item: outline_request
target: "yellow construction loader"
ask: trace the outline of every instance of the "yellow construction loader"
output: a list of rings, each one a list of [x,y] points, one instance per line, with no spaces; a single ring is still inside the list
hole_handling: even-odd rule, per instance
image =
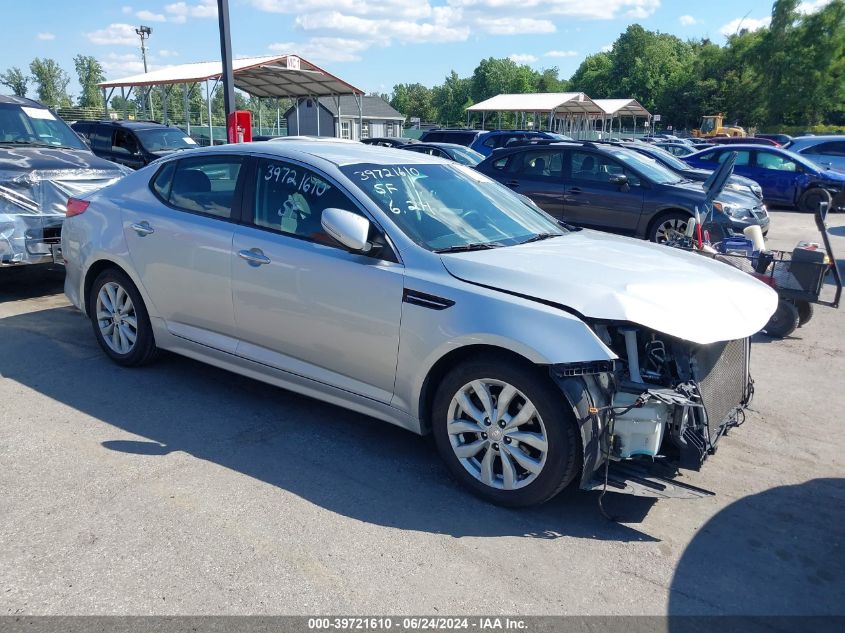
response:
[[[719,136],[740,137],[748,136],[742,127],[736,126],[724,126],[724,117],[721,113],[714,115],[707,115],[703,116],[699,129],[695,129],[691,131],[693,136],[699,138],[710,138]]]

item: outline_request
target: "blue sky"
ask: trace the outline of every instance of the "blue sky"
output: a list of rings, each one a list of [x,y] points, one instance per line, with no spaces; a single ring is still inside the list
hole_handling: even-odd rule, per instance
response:
[[[433,86],[454,68],[461,76],[469,75],[482,57],[509,57],[538,69],[558,65],[562,77],[569,77],[586,56],[609,46],[631,22],[686,38],[707,36],[719,43],[741,23],[743,28],[755,28],[767,22],[773,0],[711,0],[697,3],[665,0],[230,0],[233,48],[236,57],[277,53],[296,53],[365,90],[389,92],[395,83],[418,82]],[[215,59],[220,55],[215,0],[140,0],[123,3],[119,0],[91,0],[81,1],[31,0],[3,3],[6,26],[0,50],[0,71],[11,66],[26,68],[35,56],[55,58],[73,77],[73,56],[79,53],[97,56],[111,79],[141,72],[140,53],[134,27],[142,23],[152,27],[148,58],[152,67]],[[808,12],[824,4],[825,0],[806,0],[802,8]],[[72,93],[78,90],[75,80],[69,85]]]

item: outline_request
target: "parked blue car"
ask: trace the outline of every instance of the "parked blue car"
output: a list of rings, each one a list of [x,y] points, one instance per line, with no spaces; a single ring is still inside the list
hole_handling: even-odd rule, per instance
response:
[[[451,129],[434,128],[423,133],[419,140],[425,143],[449,143],[467,146],[486,157],[491,155],[494,150],[531,139],[537,139],[561,141],[572,140],[571,137],[547,131],[519,130],[492,130],[488,131],[459,128]]]
[[[740,144],[741,145],[718,146],[684,157],[684,161],[696,167],[712,169],[732,152],[738,153],[733,173],[750,178],[761,184],[764,199],[768,204],[793,205],[806,212],[815,212],[822,202],[827,202],[835,209],[845,204],[845,172],[824,168],[802,156],[785,149],[758,145]]]

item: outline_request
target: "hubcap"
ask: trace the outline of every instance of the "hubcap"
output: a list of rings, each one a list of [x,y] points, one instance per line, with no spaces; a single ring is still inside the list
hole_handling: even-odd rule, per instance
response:
[[[137,337],[137,319],[134,306],[128,294],[122,286],[115,282],[108,282],[102,286],[97,296],[96,307],[96,314],[97,322],[102,338],[111,350],[121,355],[128,354],[134,347]]]
[[[533,403],[520,391],[506,382],[493,379],[479,379],[464,385],[451,400],[448,412],[447,429],[451,446],[460,463],[474,478],[491,487],[506,490],[513,490],[529,485],[539,476],[545,464],[548,448],[548,441],[545,426]],[[493,422],[489,426],[484,422]]]

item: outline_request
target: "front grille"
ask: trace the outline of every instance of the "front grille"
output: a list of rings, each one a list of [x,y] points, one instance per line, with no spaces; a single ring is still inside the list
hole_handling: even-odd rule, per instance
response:
[[[749,379],[748,359],[750,342],[748,338],[716,343],[698,348],[693,355],[692,360],[693,378],[698,382],[703,403],[709,422],[711,441],[715,442],[720,432],[720,428],[746,399]]]

